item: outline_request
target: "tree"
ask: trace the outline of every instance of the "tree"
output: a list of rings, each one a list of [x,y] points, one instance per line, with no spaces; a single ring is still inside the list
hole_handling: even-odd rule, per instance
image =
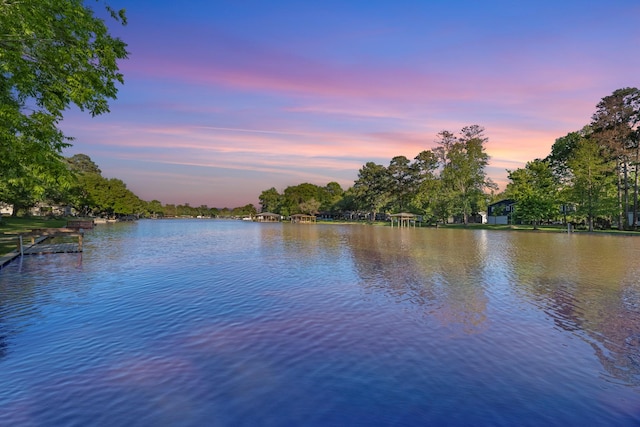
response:
[[[300,213],[302,213],[310,215],[314,215],[318,213],[320,208],[321,204],[320,202],[312,198],[312,199],[307,200],[299,204],[298,209]]]
[[[177,216],[192,217],[197,216],[197,211],[195,208],[191,207],[189,203],[187,202],[188,203],[181,204],[176,206]]]
[[[563,184],[569,184],[571,177],[571,171],[568,165],[568,161],[573,155],[578,146],[579,142],[592,134],[592,130],[590,126],[586,126],[579,131],[571,132],[564,136],[556,139],[551,149],[551,153],[543,160],[547,161],[555,176],[558,181]]]
[[[489,140],[484,135],[484,128],[477,125],[465,126],[461,131],[461,136],[457,139],[448,131],[439,132],[440,140],[440,147],[435,148],[443,164],[441,175],[443,191],[449,193],[455,210],[462,215],[464,224],[468,224],[468,217],[474,209],[478,209],[484,202],[484,189],[489,188],[497,188],[493,182],[487,177],[484,170],[488,163],[489,157],[485,151],[484,144]]]
[[[67,192],[73,187],[73,178],[65,164],[59,160],[56,154],[42,152],[38,158],[39,162],[22,165],[15,165],[16,169],[8,169],[3,172],[0,168],[0,199],[13,205],[13,215],[17,217],[18,213],[27,212],[29,208],[49,197],[64,199]]]
[[[146,204],[146,210],[151,216],[152,217],[159,217],[164,216],[164,209],[161,202],[155,199]]]
[[[147,203],[143,201],[136,195],[128,189],[123,181],[115,178],[108,179],[102,176],[99,167],[87,155],[78,154],[66,159],[65,163],[74,176],[75,180],[66,197],[67,201],[71,203],[76,209],[84,215],[90,214],[111,216],[116,215],[124,215],[141,214],[148,212],[157,214],[162,212],[161,203],[157,200]]]
[[[320,203],[327,198],[325,189],[314,184],[307,183],[303,183],[295,186],[289,186],[284,190],[282,208],[279,213],[283,215],[290,215],[300,213],[302,213],[300,205],[304,203],[313,200],[320,202]]]
[[[101,213],[100,194],[105,184],[105,179],[99,174],[93,173],[77,174],[77,184],[72,190],[72,204],[76,209],[84,215]]]
[[[111,36],[104,21],[94,15],[94,11],[79,0],[3,0],[0,9],[0,198],[11,198],[11,192],[34,191],[29,197],[36,198],[42,195],[40,189],[65,179],[61,174],[67,170],[59,166],[63,163],[61,150],[69,145],[70,138],[64,135],[58,126],[66,109],[73,105],[95,116],[109,111],[108,100],[115,99],[117,92],[116,84],[124,82],[116,62],[127,57],[126,43]],[[126,24],[125,11],[116,11],[106,6],[108,13],[119,23]]]
[[[319,208],[328,211],[332,211],[338,208],[338,204],[342,199],[344,195],[344,191],[338,182],[332,181],[327,184],[324,188],[326,196],[326,199]]]
[[[166,204],[164,208],[165,216],[171,217],[175,217],[178,216],[178,210],[176,205],[174,204]]]
[[[112,178],[107,180],[106,192],[102,194],[106,197],[103,202],[105,210],[110,214],[117,215],[128,215],[139,214],[144,211],[144,202],[140,199],[131,191],[127,188],[125,183],[121,179]]]
[[[429,150],[425,150],[418,154],[414,159],[414,164],[417,171],[417,178],[419,182],[436,178],[435,172],[438,168],[439,164],[437,156],[434,152]]]
[[[517,169],[513,171],[508,171],[510,182],[507,186],[505,193],[507,197],[514,199],[517,203],[517,216],[525,221],[530,222],[534,225],[534,229],[537,229],[538,224],[557,215],[558,211],[558,203],[557,199],[558,189],[558,185],[548,161],[537,159],[526,164],[525,168]]]
[[[578,144],[577,148],[568,163],[573,175],[570,191],[572,201],[576,203],[577,208],[576,213],[585,217],[587,221],[589,231],[593,231],[594,219],[599,216],[608,215],[616,211],[614,169],[615,162],[602,155],[602,148],[592,139],[583,138]]]
[[[437,134],[437,138],[436,143],[439,145],[433,149],[433,152],[436,156],[441,164],[441,165],[446,166],[449,161],[448,155],[451,150],[453,146],[457,141],[457,137],[451,131],[443,130]]]
[[[257,214],[257,210],[253,204],[248,204],[241,207],[237,207],[232,209],[231,214],[232,216],[237,217],[245,217],[247,216],[252,218],[253,217]]]
[[[390,199],[389,188],[389,175],[386,168],[382,165],[375,164],[374,162],[368,162],[359,170],[358,177],[353,186],[353,195],[357,206],[361,209],[368,210],[371,214],[371,220],[375,220],[376,214],[388,204]]]
[[[396,210],[400,212],[406,210],[410,202],[417,190],[418,183],[418,170],[416,165],[412,164],[408,158],[404,156],[395,156],[391,161],[387,168],[387,172],[389,176],[389,188],[392,199],[391,203]]]
[[[446,223],[448,218],[451,214],[452,210],[452,204],[449,192],[443,190],[443,181],[437,177],[421,182],[418,193],[413,202],[415,206],[427,216],[436,221]]]
[[[273,187],[269,189],[264,191],[263,191],[259,197],[260,205],[261,203],[261,212],[266,212],[279,213],[281,202],[282,197],[280,193]]]
[[[640,91],[636,88],[626,88],[615,90],[612,94],[604,98],[597,104],[595,113],[592,118],[592,126],[594,130],[594,137],[608,148],[611,155],[616,161],[618,172],[617,178],[618,184],[618,224],[620,229],[628,222],[626,213],[629,212],[628,177],[630,165],[633,169],[634,177],[633,226],[637,226],[638,202],[638,178],[637,167],[640,154],[640,145],[638,139],[638,126],[640,122]]]
[[[83,215],[87,215],[90,209],[94,207],[94,203],[86,189],[90,187],[94,188],[97,186],[89,184],[92,180],[102,183],[103,179],[99,168],[97,164],[93,162],[89,156],[84,154],[77,154],[73,156],[65,159],[67,166],[71,173],[74,181],[66,196],[66,203],[75,207],[75,209]]]
[[[83,154],[78,154],[66,159],[69,168],[75,173],[88,173],[101,174],[101,171],[96,163],[93,162],[91,158],[87,155]]]
[[[89,210],[96,215],[102,215],[113,216],[139,214],[145,212],[145,203],[126,187],[126,185],[122,180],[114,178],[108,179],[96,174],[86,174],[80,176],[80,180]]]
[[[439,166],[438,156],[432,151],[426,150],[420,153],[415,157],[415,161],[417,189],[415,194],[411,203],[416,209],[433,218],[439,219],[444,221],[448,215],[447,205],[442,198],[443,194],[441,190],[441,182],[436,173]]]
[[[353,220],[353,212],[357,210],[356,198],[354,195],[354,191],[353,186],[345,190],[342,196],[335,206],[336,209],[344,213],[349,213],[349,218]]]

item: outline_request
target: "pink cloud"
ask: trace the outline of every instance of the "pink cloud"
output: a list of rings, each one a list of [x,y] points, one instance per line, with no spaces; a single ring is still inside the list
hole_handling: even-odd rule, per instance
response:
[[[403,64],[347,64],[329,60],[312,59],[266,46],[260,46],[216,34],[213,39],[220,39],[224,43],[209,46],[207,55],[193,55],[188,51],[175,53],[183,60],[167,61],[167,55],[146,52],[140,59],[127,65],[134,75],[194,85],[217,86],[244,91],[337,100],[321,108],[304,105],[290,107],[288,111],[323,113],[361,115],[361,111],[346,111],[342,106],[352,100],[390,102],[395,111],[419,108],[457,109],[453,104],[466,101],[476,105],[480,103],[498,110],[509,109],[516,105],[527,108],[555,108],[559,94],[574,94],[585,87],[593,85],[593,73],[566,73],[560,65],[550,64],[513,48],[489,68],[485,65],[475,66],[473,73],[466,73],[467,67],[442,68],[440,64],[415,64],[413,68]],[[378,118],[398,115],[393,112],[378,114]],[[575,110],[568,109],[563,111],[565,115]]]
[[[256,129],[225,128],[209,126],[138,126],[129,124],[103,127],[86,126],[84,130],[100,137],[92,139],[92,144],[119,147],[121,150],[111,150],[110,156],[121,160],[136,161],[149,164],[183,166],[256,172],[269,176],[291,176],[291,184],[307,181],[323,184],[336,179],[346,186],[351,186],[360,167],[368,161],[375,161],[386,165],[395,155],[404,155],[411,159],[420,152],[435,147],[436,131],[401,132],[380,132],[367,134],[312,131],[303,132]],[[521,130],[506,127],[486,129],[489,140],[487,150],[490,155],[494,181],[505,182],[506,168],[514,169],[537,157],[545,157],[549,152],[552,143],[559,134],[541,131],[524,133]],[[456,132],[463,125],[450,122],[452,131]],[[351,175],[351,179],[338,178],[344,174]],[[301,165],[305,165],[306,172],[300,170]]]
[[[131,44],[132,58],[122,64],[128,82],[123,91],[133,86],[132,104],[124,103],[119,119],[99,124],[72,123],[70,134],[80,134],[76,144],[121,160],[168,168],[204,168],[221,180],[220,170],[262,174],[276,183],[310,181],[323,184],[332,176],[347,184],[357,176],[357,171],[367,160],[385,164],[396,155],[411,157],[435,146],[436,133],[444,129],[456,132],[465,125],[480,124],[486,128],[491,175],[503,183],[508,169],[522,168],[527,161],[547,155],[555,139],[587,124],[598,100],[616,88],[613,82],[631,74],[623,63],[599,64],[584,50],[575,50],[572,39],[563,40],[554,32],[508,38],[498,31],[483,31],[476,38],[462,38],[448,26],[425,32],[442,39],[442,43],[412,46],[409,54],[379,50],[351,55],[354,45],[344,44],[354,39],[373,50],[372,38],[388,47],[395,44],[387,38],[407,36],[399,26],[384,25],[367,28],[345,29],[322,38],[279,41],[257,38],[248,41],[216,27],[151,29]],[[441,29],[453,31],[449,34],[437,33]],[[199,38],[186,38],[196,32]]]

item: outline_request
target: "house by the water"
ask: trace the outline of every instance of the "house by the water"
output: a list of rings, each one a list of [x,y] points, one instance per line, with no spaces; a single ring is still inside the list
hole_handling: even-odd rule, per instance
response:
[[[258,222],[280,222],[282,218],[283,217],[279,214],[267,212],[263,212],[258,214],[255,216],[255,221]]]
[[[511,199],[503,199],[488,206],[487,216],[487,220],[488,224],[497,225],[505,225],[513,223],[513,215],[515,211],[515,207],[516,201]]]

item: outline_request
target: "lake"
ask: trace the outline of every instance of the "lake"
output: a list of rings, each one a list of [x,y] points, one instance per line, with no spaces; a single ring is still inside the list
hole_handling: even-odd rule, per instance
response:
[[[396,228],[361,225],[264,223],[217,220],[144,220],[99,226],[85,234],[84,254],[32,255],[14,261],[0,271],[0,425],[219,426],[421,426],[425,425],[524,426],[640,425],[640,238],[623,236],[425,228]]]

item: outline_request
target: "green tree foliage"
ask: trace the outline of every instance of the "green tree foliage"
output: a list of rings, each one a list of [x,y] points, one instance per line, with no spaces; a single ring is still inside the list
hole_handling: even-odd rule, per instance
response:
[[[545,158],[559,183],[566,185],[571,181],[571,171],[568,165],[568,161],[573,155],[578,146],[579,142],[592,134],[592,130],[590,126],[585,126],[581,131],[571,132],[564,136],[556,139],[551,149],[551,153]]]
[[[99,167],[87,155],[78,154],[66,159],[67,167],[75,178],[75,182],[68,195],[67,199],[75,208],[79,212],[84,215],[92,214],[97,215],[115,216],[141,214],[147,211],[148,204],[143,201],[126,187],[124,181],[114,178],[108,179],[102,176]]]
[[[415,158],[414,166],[417,170],[416,183],[416,192],[412,200],[411,205],[417,211],[424,214],[429,218],[445,221],[449,214],[450,208],[447,197],[442,190],[441,182],[437,173],[439,166],[438,156],[432,150],[425,150],[418,154]]]
[[[460,214],[466,224],[470,214],[484,208],[486,197],[484,190],[497,188],[486,175],[485,170],[489,158],[485,151],[484,145],[488,139],[484,136],[484,128],[477,125],[463,127],[459,138],[449,131],[443,131],[438,134],[438,147],[419,153],[412,162],[404,156],[397,156],[392,159],[388,167],[369,162],[362,167],[354,184],[352,193],[357,206],[361,209],[370,212],[372,217],[383,210],[389,210],[397,212],[407,210],[445,221],[452,214]]]
[[[140,214],[145,211],[145,204],[132,192],[128,189],[123,181],[115,178],[108,179],[96,174],[86,174],[81,177],[80,180],[87,195],[88,205],[94,215],[105,215],[110,217],[126,215]]]
[[[443,196],[451,200],[454,212],[462,215],[464,224],[467,224],[469,215],[483,207],[485,189],[493,189],[498,187],[486,176],[485,168],[488,164],[489,157],[485,150],[484,144],[488,141],[484,134],[484,127],[473,125],[462,128],[460,137],[456,138],[449,131],[444,131],[439,134],[440,138],[437,150],[443,164],[441,174]]]
[[[193,207],[191,207],[189,203],[185,203],[176,206],[176,215],[182,217],[193,217],[197,216],[197,209]]]
[[[87,155],[83,154],[78,154],[66,159],[69,169],[75,173],[85,174],[87,173],[91,173],[100,175],[102,173],[97,164],[93,162],[91,158]]]
[[[532,223],[535,229],[542,221],[552,219],[559,213],[559,206],[557,198],[558,192],[558,185],[548,161],[537,159],[526,164],[525,168],[517,169],[513,171],[508,171],[510,183],[508,184],[505,192],[506,196],[517,202],[517,217],[522,220]]]
[[[326,197],[322,204],[318,209],[331,212],[335,211],[340,209],[339,205],[344,196],[344,191],[339,183],[334,181],[328,183],[324,188]]]
[[[30,199],[40,199],[53,186],[69,184],[70,180],[60,152],[69,145],[70,140],[57,127],[65,110],[73,105],[94,115],[109,112],[108,99],[114,99],[117,93],[116,84],[124,81],[116,62],[127,57],[126,44],[119,39],[111,36],[105,23],[81,0],[4,0],[0,5],[0,198],[19,203],[19,194],[29,194]],[[124,11],[116,12],[107,6],[107,10],[116,21],[125,24]]]
[[[153,218],[161,217],[165,215],[165,210],[160,201],[155,199],[146,203],[146,210],[150,215]]]
[[[354,194],[354,189],[355,188],[351,187],[344,191],[342,196],[340,200],[335,204],[335,209],[345,214],[345,218],[348,212],[349,215],[349,219],[354,219],[355,212],[358,208],[357,207],[356,198]]]
[[[418,183],[422,183],[426,181],[432,180],[437,178],[436,173],[438,166],[438,159],[436,155],[433,151],[429,150],[425,150],[418,154],[414,159],[415,160],[414,167],[416,170],[416,176]]]
[[[51,199],[55,201],[64,201],[73,184],[73,179],[65,165],[52,153],[42,153],[41,162],[22,165],[12,170],[7,170],[5,174],[0,170],[0,200],[13,205],[13,216],[22,213],[27,213],[29,208],[39,202]],[[18,168],[21,173],[15,173]]]
[[[232,216],[240,218],[245,217],[253,217],[257,214],[257,210],[253,204],[247,204],[247,205],[240,207],[233,208],[231,212]]]
[[[337,182],[331,182],[323,187],[314,184],[306,183],[287,187],[281,195],[274,187],[264,190],[260,195],[259,199],[261,206],[261,212],[268,212],[281,214],[286,216],[299,213],[312,214],[316,214],[322,211],[333,211],[337,209],[341,209],[341,202],[343,201],[344,191]]]
[[[259,199],[261,206],[261,212],[266,212],[277,213],[280,211],[280,207],[282,203],[282,196],[273,186],[269,189],[264,191],[260,194]]]
[[[640,122],[640,91],[636,88],[623,88],[615,91],[610,95],[603,98],[596,106],[596,111],[593,116],[591,125],[594,131],[594,138],[608,149],[611,157],[615,159],[618,172],[617,176],[618,188],[617,192],[618,202],[618,224],[621,229],[626,222],[628,216],[624,213],[629,211],[629,181],[630,166],[633,166],[634,197],[633,210],[634,225],[637,217],[638,175],[635,169],[640,156],[639,137],[638,126]]]
[[[123,181],[115,178],[106,180],[106,185],[103,191],[99,193],[100,198],[97,198],[103,211],[110,215],[128,215],[139,214],[144,211],[144,202],[138,198],[135,194],[128,189]]]
[[[407,210],[415,194],[420,183],[418,179],[419,175],[419,170],[416,164],[413,164],[406,156],[395,156],[390,162],[387,168],[389,189],[389,193],[391,198],[390,203],[390,208],[395,211],[401,212]]]
[[[575,203],[577,215],[586,218],[589,231],[594,231],[594,220],[598,217],[609,217],[616,214],[616,181],[614,176],[615,166],[615,161],[610,159],[607,155],[603,155],[603,148],[594,140],[584,137],[579,143],[570,159],[567,161],[572,173],[572,182],[569,188],[570,200]]]
[[[75,207],[75,209],[83,215],[88,215],[95,204],[90,195],[87,189],[99,186],[102,179],[101,171],[98,166],[92,161],[90,157],[84,154],[78,154],[66,159],[67,167],[71,172],[74,179],[74,183],[68,192],[65,201]]]
[[[166,204],[163,209],[166,217],[174,217],[178,216],[178,210],[176,205],[174,204]]]
[[[380,212],[389,202],[391,198],[389,181],[390,181],[389,175],[387,169],[382,165],[377,164],[373,162],[368,162],[359,170],[358,177],[353,186],[353,194],[358,208],[369,212],[371,220],[375,220],[376,213]]]
[[[225,207],[220,209],[219,208],[218,216],[222,218],[227,218],[231,217],[231,211],[229,208]]]
[[[315,215],[319,213],[321,205],[322,203],[313,198],[301,202],[298,206],[299,212],[305,214],[311,215]]]
[[[314,184],[304,183],[294,186],[289,186],[284,190],[281,209],[279,213],[283,215],[289,215],[301,213],[305,213],[302,208],[308,209],[310,205],[303,205],[314,199],[319,204],[317,210],[328,197],[326,189]]]

